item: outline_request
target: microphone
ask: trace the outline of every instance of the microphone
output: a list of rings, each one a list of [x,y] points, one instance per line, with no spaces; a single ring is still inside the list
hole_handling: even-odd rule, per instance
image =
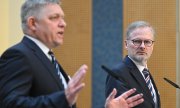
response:
[[[102,69],[106,70],[104,71],[106,72],[111,76],[117,80],[122,81],[122,80],[119,75],[106,67],[107,66],[102,65],[102,67],[101,65]],[[124,86],[125,86],[129,89],[131,89],[126,82],[124,82]],[[137,90],[136,92],[138,92]]]
[[[105,70],[105,72],[106,72],[110,75],[117,80],[122,81],[122,79],[120,79],[119,75],[106,67],[107,66],[102,65],[101,68]],[[128,86],[127,82],[124,82],[124,86],[129,89],[132,89]],[[136,89],[136,93],[138,94],[142,92],[138,92],[140,91]],[[145,97],[144,96],[144,98],[145,98]]]
[[[166,78],[163,79],[166,81],[170,84],[176,88],[180,89],[179,85],[178,85],[170,80]]]
[[[106,72],[113,77],[118,80],[121,80],[117,74],[106,67],[107,66],[102,65],[102,67],[101,65],[102,69],[106,70],[104,71]]]

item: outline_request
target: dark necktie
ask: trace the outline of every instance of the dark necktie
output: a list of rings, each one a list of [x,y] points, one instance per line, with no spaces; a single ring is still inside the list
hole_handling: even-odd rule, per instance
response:
[[[145,81],[150,91],[154,102],[155,102],[155,95],[153,91],[152,83],[150,77],[149,72],[145,67],[143,71],[142,70],[143,75],[144,73]]]
[[[64,86],[62,82],[61,74],[60,70],[59,65],[52,51],[50,51],[47,53],[51,56],[52,60],[52,63],[55,68],[57,74],[60,80],[61,85],[62,83],[63,89],[64,87]]]

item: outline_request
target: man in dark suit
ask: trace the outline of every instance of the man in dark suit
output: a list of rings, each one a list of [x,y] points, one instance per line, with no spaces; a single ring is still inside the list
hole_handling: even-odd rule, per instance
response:
[[[75,108],[75,103],[77,99],[79,93],[85,85],[82,81],[86,73],[87,67],[86,65],[82,65],[79,69],[71,79],[71,81],[61,66],[57,62],[52,52],[52,49],[58,46],[63,44],[64,30],[66,26],[64,19],[64,15],[63,11],[60,6],[59,0],[26,0],[21,9],[21,16],[22,28],[24,35],[22,41],[8,49],[3,53],[0,59],[0,108]],[[114,98],[114,90],[107,100],[106,107],[109,108],[118,107],[120,103],[124,108],[129,104],[133,106],[137,105],[143,102],[142,95],[139,94],[127,99],[126,95],[127,97],[136,91],[131,89],[118,98]]]
[[[72,78],[71,81],[62,68],[53,57],[52,53],[52,49],[58,46],[63,44],[64,30],[66,26],[64,19],[64,14],[62,9],[60,6],[59,0],[26,0],[21,9],[21,16],[22,28],[24,36],[21,42],[14,46],[6,50],[2,55],[0,61],[0,107],[3,108],[75,108],[75,103],[77,99],[79,93],[85,85],[82,81],[86,73],[87,67],[86,65],[82,65]]]
[[[108,96],[114,87],[115,88],[117,89],[117,96],[121,95],[123,93],[128,90],[132,88],[136,88],[137,89],[137,93],[143,93],[144,102],[143,103],[136,106],[135,108],[160,108],[160,97],[155,83],[151,75],[148,70],[147,66],[147,62],[151,55],[152,54],[155,36],[155,33],[153,28],[149,23],[142,21],[137,21],[130,24],[127,29],[126,35],[125,46],[128,52],[128,55],[124,58],[125,59],[112,69],[112,71],[117,73],[119,80],[117,80],[111,76],[107,76],[106,83],[106,96]]]

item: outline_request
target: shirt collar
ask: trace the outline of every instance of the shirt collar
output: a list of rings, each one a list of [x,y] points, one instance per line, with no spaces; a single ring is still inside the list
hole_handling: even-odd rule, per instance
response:
[[[26,37],[33,41],[33,43],[34,41],[36,45],[42,50],[45,55],[49,58],[49,54],[48,53],[50,50],[47,46],[37,39],[31,36],[27,35],[24,36]]]
[[[144,69],[145,68],[149,69],[147,67],[147,63],[146,66],[144,66],[140,65],[129,56],[128,56],[135,64],[141,73]]]

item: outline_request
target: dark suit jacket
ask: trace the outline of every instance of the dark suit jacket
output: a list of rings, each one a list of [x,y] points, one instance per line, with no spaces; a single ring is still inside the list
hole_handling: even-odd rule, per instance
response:
[[[117,95],[115,96],[118,96],[125,92],[126,91],[132,88],[136,88],[137,90],[137,91],[134,95],[138,93],[143,93],[144,102],[141,104],[135,107],[136,108],[154,108],[154,103],[150,92],[142,75],[136,66],[129,57],[126,56],[124,60],[113,69],[112,71],[117,73],[119,77],[120,80],[116,80],[116,79],[110,76],[107,76],[106,83],[106,89],[105,94],[106,92],[106,97],[112,92],[113,88],[116,88],[117,90]],[[157,88],[153,79],[151,75],[150,76],[155,89],[157,97],[158,104],[158,108],[160,108],[160,97]]]
[[[69,106],[65,96],[64,88],[62,86],[59,79],[58,75],[56,75],[55,70],[51,62],[37,45],[32,41],[26,37],[24,37],[22,41],[18,44],[10,48],[3,53],[0,60],[0,96],[1,108],[69,108]],[[66,74],[62,68],[60,67],[61,71],[65,78],[68,83],[68,79],[69,80]]]

